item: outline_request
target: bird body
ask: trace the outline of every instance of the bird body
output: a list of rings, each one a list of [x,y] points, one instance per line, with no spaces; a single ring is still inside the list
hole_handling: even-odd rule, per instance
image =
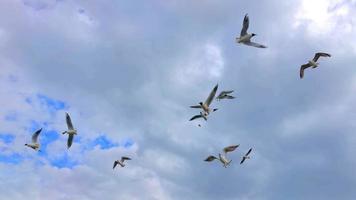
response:
[[[234,91],[232,90],[230,91],[224,91],[220,92],[220,94],[215,98],[219,101],[223,99],[234,99],[235,97],[231,95],[230,94]]]
[[[313,59],[308,61],[308,63],[306,64],[301,65],[300,70],[300,78],[302,79],[304,76],[304,70],[310,67],[315,68],[319,66],[319,62],[318,64],[317,62],[320,57],[331,57],[331,55],[327,53],[319,52],[317,53],[316,53]]]
[[[25,144],[25,146],[27,146],[37,151],[38,149],[39,151],[40,145],[39,143],[33,143],[31,144]]]
[[[125,163],[124,165],[125,160],[131,160],[131,158],[123,156],[122,156],[120,160],[118,160],[114,161],[113,169],[115,169],[116,166],[119,165],[122,167],[125,167]]]
[[[260,44],[252,42],[251,41],[252,37],[256,36],[255,32],[250,34],[248,33],[247,32],[249,25],[249,18],[247,14],[246,14],[243,21],[243,26],[241,30],[240,37],[236,37],[236,42],[239,43],[259,48],[267,48],[267,46]]]
[[[230,164],[232,160],[228,160],[226,157],[219,153],[219,159],[222,164],[223,162],[223,165],[225,168]]]
[[[32,135],[32,143],[28,144],[26,142],[25,146],[27,146],[35,150],[35,151],[39,151],[40,147],[40,145],[38,141],[39,134],[41,133],[42,129],[42,128],[38,130]]]
[[[208,156],[204,161],[210,162],[214,160],[218,160],[222,163],[225,168],[230,164],[232,160],[228,160],[226,156],[228,155],[226,154],[233,151],[238,147],[240,146],[238,145],[230,145],[232,146],[228,146],[223,149],[224,154],[219,153],[219,157],[218,158],[212,155]]]
[[[252,148],[250,148],[248,152],[244,155],[240,163],[240,164],[244,163],[246,159],[250,159],[249,153],[250,154],[252,150]]]
[[[66,113],[66,121],[68,129],[68,130],[63,132],[62,134],[66,134],[67,133],[68,135],[67,146],[68,150],[71,146],[74,138],[74,135],[77,135],[77,131],[73,126],[71,119],[68,113]]]
[[[191,106],[189,107],[194,108],[198,108],[203,109],[205,117],[206,116],[212,111],[213,111],[213,112],[217,110],[218,109],[212,109],[209,107],[211,103],[215,96],[216,92],[218,88],[218,84],[217,84],[210,93],[208,97],[205,102],[199,102],[199,105]]]

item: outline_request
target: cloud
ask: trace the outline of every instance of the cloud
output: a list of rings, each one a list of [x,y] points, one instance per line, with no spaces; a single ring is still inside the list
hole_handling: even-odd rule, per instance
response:
[[[0,104],[0,155],[0,193],[10,199],[202,199],[354,199],[356,179],[351,167],[356,163],[353,158],[356,141],[354,135],[355,101],[354,46],[353,1],[333,1],[319,0],[315,2],[295,1],[285,3],[278,1],[207,1],[203,3],[190,1],[161,1],[143,2],[113,1],[98,2],[76,1],[27,1],[30,6],[24,6],[22,1],[7,1],[0,4]],[[220,90],[234,89],[237,97],[234,101],[213,102],[213,106],[219,108],[201,128],[187,120],[197,112],[188,107],[205,98],[217,82]],[[267,45],[268,49],[258,49],[236,44],[233,40],[240,31],[243,17],[247,12],[250,17],[250,29],[258,34],[258,40]],[[239,150],[231,154],[232,166],[226,169],[218,163],[205,163],[203,159],[230,144],[240,144]],[[298,76],[299,66],[316,52],[322,50],[332,53],[332,58],[322,61],[321,66],[308,72],[302,81]],[[66,148],[67,136],[60,133],[66,129],[65,112],[69,112],[78,134],[70,150]],[[40,139],[43,151],[38,153],[24,146],[37,128],[43,128]],[[123,155],[133,157],[124,168],[112,169],[112,163]],[[238,164],[243,154],[252,147],[252,159],[242,165]]]

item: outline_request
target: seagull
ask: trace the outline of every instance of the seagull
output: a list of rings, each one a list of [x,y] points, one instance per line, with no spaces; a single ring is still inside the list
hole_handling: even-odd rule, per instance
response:
[[[71,147],[73,140],[74,135],[77,135],[77,130],[73,127],[71,119],[68,113],[66,113],[66,121],[68,129],[68,130],[63,132],[62,134],[68,133],[66,134],[70,135],[68,137],[67,144],[68,150]]]
[[[251,153],[252,149],[251,147],[248,152],[244,155],[240,163],[240,164],[245,163],[243,162],[247,159],[251,159],[250,158],[248,155]]]
[[[189,107],[194,108],[199,108],[203,109],[204,113],[205,111],[204,115],[207,116],[210,112],[211,111],[213,112],[217,110],[218,109],[213,109],[212,111],[209,107],[211,103],[215,96],[216,92],[218,88],[218,84],[217,84],[210,93],[208,97],[204,103],[202,102],[199,103],[199,105],[191,106]]]
[[[219,101],[222,99],[233,99],[236,97],[229,95],[234,91],[232,90],[228,91],[223,91],[215,98]]]
[[[233,160],[228,160],[226,157],[227,153],[230,152],[234,151],[238,146],[239,148],[239,145],[230,145],[232,146],[228,146],[223,149],[224,153],[224,154],[223,156],[220,152],[219,154],[219,158],[216,157],[212,155],[209,156],[203,161],[210,162],[214,160],[219,160],[223,165],[223,167],[227,168],[227,167],[231,162]]]
[[[257,35],[255,33],[249,34],[247,32],[249,25],[249,19],[248,14],[246,14],[243,21],[243,26],[240,35],[240,37],[237,37],[236,40],[237,43],[241,43],[246,45],[255,47],[260,48],[267,48],[267,46],[252,42],[251,43],[251,38]]]
[[[26,142],[25,146],[27,146],[35,150],[36,151],[40,151],[39,148],[40,148],[40,144],[38,142],[38,137],[40,133],[42,130],[42,128],[38,130],[32,135],[32,142],[31,144],[27,144]]]
[[[313,59],[308,61],[308,63],[301,66],[300,69],[300,78],[302,79],[304,75],[304,70],[310,67],[314,68],[318,67],[319,63],[316,62],[318,61],[319,57],[331,57],[331,55],[327,53],[319,52],[320,53],[316,53]]]
[[[121,160],[117,160],[114,162],[113,169],[115,169],[115,168],[118,164],[122,167],[124,167],[125,166],[124,161],[127,160],[131,160],[131,158],[123,156],[122,158],[121,156]]]

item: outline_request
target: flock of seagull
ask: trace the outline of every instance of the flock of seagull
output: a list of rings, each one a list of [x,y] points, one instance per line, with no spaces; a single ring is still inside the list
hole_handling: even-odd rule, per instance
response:
[[[218,110],[218,108],[211,108],[210,106],[214,98],[218,101],[225,99],[236,99],[232,96],[233,90],[222,91],[215,97],[216,93],[218,89],[218,83],[212,90],[207,98],[204,102],[199,102],[199,105],[189,106],[192,108],[201,109],[200,113],[194,116],[188,121],[192,121],[197,119],[202,118],[207,121],[209,114],[210,114]],[[249,26],[249,18],[247,14],[244,16],[242,29],[239,37],[235,38],[237,43],[259,48],[267,48],[267,46],[257,43],[251,41],[252,37],[257,35],[254,33],[247,33]],[[230,165],[231,161],[227,158],[227,154],[237,149],[241,145],[231,145],[223,148],[223,154],[219,152],[218,157],[210,155],[203,161],[210,162],[217,160],[221,162],[225,168]],[[332,57],[327,53],[319,52],[315,54],[313,59],[308,61],[308,63],[301,65],[300,70],[300,78],[302,79],[304,76],[304,70],[311,67],[315,68],[319,66],[318,59],[321,57]],[[68,134],[67,145],[68,150],[72,146],[73,140],[75,135],[77,135],[77,131],[74,127],[72,123],[71,119],[68,113],[65,113],[66,117],[67,130],[61,133],[64,134]],[[38,141],[39,136],[42,130],[42,128],[35,132],[32,136],[32,143],[26,144],[24,145],[36,151],[40,151],[40,144]],[[132,159],[126,156],[122,156],[120,160],[115,160],[113,166],[113,170],[118,165],[122,167],[125,166],[124,162]],[[252,151],[251,147],[247,152],[242,158],[239,164],[243,164],[246,160],[246,159],[250,159],[250,154]],[[201,123],[197,125],[201,128]]]

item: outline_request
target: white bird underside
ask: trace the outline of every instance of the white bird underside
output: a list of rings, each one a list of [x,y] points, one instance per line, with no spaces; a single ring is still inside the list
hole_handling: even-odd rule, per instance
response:
[[[67,146],[68,150],[72,145],[74,137],[77,133],[77,132],[74,128],[69,114],[67,112],[66,114],[66,122],[68,130],[63,132],[63,134],[67,133],[68,135]]]
[[[317,52],[312,60],[311,60],[306,64],[301,65],[300,70],[300,78],[302,79],[304,76],[304,70],[311,67],[314,68],[318,67],[318,63],[317,62],[320,57],[331,57],[331,55],[327,53],[319,52],[318,53]]]
[[[32,143],[30,144],[25,144],[25,146],[27,146],[35,150],[39,150],[40,146],[39,142],[38,141],[39,134],[41,133],[42,129],[42,128],[38,130],[34,133],[33,132],[32,139],[31,137]]]
[[[248,14],[246,14],[243,21],[243,26],[241,30],[240,37],[238,38],[236,38],[236,42],[239,43],[245,44],[246,45],[255,47],[260,48],[267,48],[267,46],[258,43],[252,42],[251,43],[251,38],[255,36],[257,34],[248,34],[247,31],[249,27],[249,19]]]

